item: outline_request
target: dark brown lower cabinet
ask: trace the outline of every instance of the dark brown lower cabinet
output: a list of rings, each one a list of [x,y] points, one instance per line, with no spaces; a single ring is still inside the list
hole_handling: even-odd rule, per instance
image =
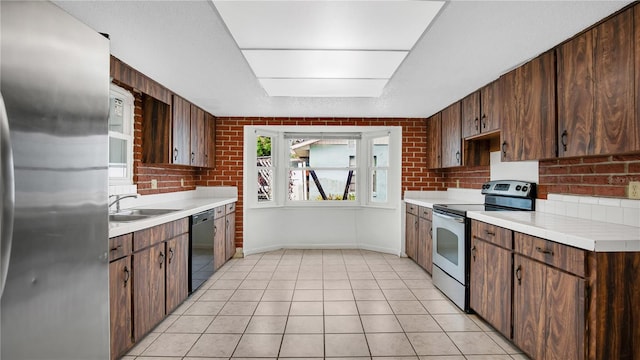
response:
[[[109,263],[110,300],[110,315],[111,359],[116,359],[132,346],[132,309],[131,286],[131,257],[127,256]]]
[[[230,259],[234,256],[236,252],[235,241],[235,203],[226,205],[225,228],[225,244],[226,260]]]
[[[226,218],[223,216],[214,219],[214,269],[219,269],[226,261],[226,236],[225,232],[226,226]]]
[[[188,258],[189,234],[183,234],[166,242],[167,259],[166,272],[166,314],[170,313],[188,297]]]
[[[512,261],[512,251],[508,250],[487,242],[483,241],[476,237],[472,237],[471,242],[470,279],[470,307],[505,336],[510,338],[511,324],[511,283]]]
[[[417,263],[430,274],[432,273],[432,261],[433,263],[432,254],[433,248],[432,231],[432,210],[425,207],[419,207],[419,217],[418,222],[419,222],[417,238]]]
[[[166,264],[165,243],[162,242],[140,251],[133,254],[133,262],[134,300],[133,304],[134,334],[134,339],[138,341],[165,317],[165,268]]]
[[[513,319],[514,332],[513,337],[514,343],[534,359],[585,359],[585,280],[520,255],[515,255],[514,264],[515,269],[514,288]]]
[[[411,213],[407,211],[406,217],[405,242],[405,252],[408,257],[414,260],[417,260],[418,232],[419,224],[418,220],[418,216]]]

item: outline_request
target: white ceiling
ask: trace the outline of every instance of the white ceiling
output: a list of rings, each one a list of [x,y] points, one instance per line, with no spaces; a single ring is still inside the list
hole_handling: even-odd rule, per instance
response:
[[[495,79],[500,75],[559,43],[624,6],[631,1],[452,1],[447,3],[377,98],[268,97],[210,1],[53,1],[99,32],[110,34],[112,54],[192,102],[217,116],[338,117],[426,117]]]

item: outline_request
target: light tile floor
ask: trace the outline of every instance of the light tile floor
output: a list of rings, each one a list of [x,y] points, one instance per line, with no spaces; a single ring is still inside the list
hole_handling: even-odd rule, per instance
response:
[[[464,314],[433,286],[430,276],[411,260],[391,255],[361,250],[280,250],[229,261],[125,356],[124,360],[269,359],[445,359],[449,360],[528,359],[476,315]]]

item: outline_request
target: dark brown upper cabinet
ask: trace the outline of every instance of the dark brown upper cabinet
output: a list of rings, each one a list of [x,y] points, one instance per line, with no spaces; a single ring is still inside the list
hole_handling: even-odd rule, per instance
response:
[[[559,46],[557,50],[558,98],[558,154],[562,157],[621,153],[625,152],[636,151],[640,148],[640,138],[636,115],[634,75],[634,47],[637,43],[637,32],[634,37],[634,9],[630,8]]]
[[[440,168],[441,166],[442,135],[441,128],[441,114],[440,112],[427,119],[427,168],[431,169]]]
[[[205,111],[192,104],[191,107],[190,130],[190,152],[190,165],[199,167],[203,167],[207,166],[207,148],[206,146],[207,138],[205,122]]]
[[[170,163],[178,165],[191,165],[191,104],[184,99],[176,95],[173,95],[173,100],[172,143],[172,159]]]
[[[543,54],[518,68],[511,71],[501,78],[503,106],[502,113],[501,138],[501,146],[502,160],[511,161],[530,160],[556,157],[556,148],[555,67],[555,55],[553,50]]]
[[[640,4],[638,4],[632,9],[634,10],[635,48],[635,84],[636,100],[635,107],[636,111],[635,118],[636,132],[640,133]],[[640,148],[640,134],[638,134],[636,138],[637,143],[635,147]]]
[[[480,134],[494,131],[500,129],[500,113],[501,109],[500,86],[498,79],[464,98],[461,102],[461,118],[462,138],[469,138]]]
[[[451,167],[460,166],[463,164],[461,129],[461,102],[456,102],[443,110],[441,113],[441,129],[442,135],[441,168]]]

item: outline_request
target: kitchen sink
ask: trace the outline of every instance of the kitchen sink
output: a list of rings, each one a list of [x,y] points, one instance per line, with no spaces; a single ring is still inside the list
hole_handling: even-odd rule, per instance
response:
[[[119,212],[115,214],[120,215],[125,215],[146,216],[153,216],[162,215],[178,211],[180,210],[172,209],[125,209],[127,210],[122,210]]]
[[[140,220],[152,217],[166,214],[178,211],[180,211],[175,209],[126,209],[116,213],[109,214],[109,221],[114,222],[128,222]]]
[[[109,221],[114,222],[128,222],[145,219],[151,217],[148,215],[139,215],[127,214],[123,214],[117,213],[119,214],[109,214]]]

